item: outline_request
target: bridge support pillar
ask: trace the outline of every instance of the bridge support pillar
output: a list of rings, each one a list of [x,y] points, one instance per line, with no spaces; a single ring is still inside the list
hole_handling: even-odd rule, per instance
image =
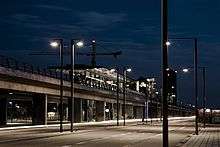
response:
[[[105,102],[101,101],[96,101],[96,121],[104,121],[105,119]]]
[[[85,99],[82,99],[82,113],[83,111],[82,121],[87,122],[88,120],[88,106],[89,100]]]
[[[33,109],[32,120],[32,124],[37,125],[46,125],[47,123],[47,95],[43,94],[35,94],[33,97]]]
[[[143,108],[145,107],[138,106],[134,106],[133,109],[133,114],[135,119],[139,119],[143,117],[143,112],[144,112]]]
[[[93,110],[94,104],[94,100],[88,100],[88,121],[93,121],[94,117],[93,119]]]
[[[82,99],[78,98],[75,98],[74,101],[74,122],[82,122],[82,115],[83,117],[82,112],[83,114],[82,105]]]
[[[115,103],[113,103],[113,119],[117,119],[117,104]]]
[[[7,98],[0,98],[0,126],[8,124],[7,123]]]
[[[125,118],[132,119],[134,118],[133,111],[133,105],[126,105],[126,109],[125,113],[127,117]]]
[[[114,103],[112,109],[113,107],[113,119],[117,119],[117,103]],[[119,119],[122,119],[122,106],[119,102],[119,107],[118,111]]]
[[[111,113],[111,118],[113,121],[116,117],[114,115],[115,111],[114,113],[115,109],[114,108],[114,103],[111,103],[111,111],[110,109]]]

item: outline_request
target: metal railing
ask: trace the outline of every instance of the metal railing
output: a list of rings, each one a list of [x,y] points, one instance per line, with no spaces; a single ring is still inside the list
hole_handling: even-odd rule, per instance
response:
[[[36,74],[44,76],[53,78],[60,79],[60,72],[55,70],[51,70],[44,68],[36,67],[32,65],[26,63],[22,63],[13,58],[5,57],[7,56],[0,55],[0,66],[3,67],[12,69],[33,74]],[[103,90],[105,90],[115,92],[117,91],[117,87],[109,84],[102,84],[102,85],[95,83],[91,84],[86,82],[86,77],[85,79],[80,82],[81,83],[75,82],[76,83],[81,85],[85,85],[87,87]],[[144,94],[127,89],[125,94],[131,97],[137,96],[136,97],[144,96],[142,95]],[[69,74],[63,73],[63,77],[65,81],[70,81],[70,77]],[[121,88],[120,87],[119,93],[123,94],[123,89]],[[76,78],[75,76],[74,78]]]
[[[0,66],[7,68],[8,68],[21,71],[33,74],[36,74],[49,77],[60,79],[60,73],[56,71],[49,70],[45,68],[36,67],[32,65],[22,62],[23,63],[19,62],[13,58],[5,57],[7,56],[0,55]],[[69,80],[69,75],[68,75],[64,73],[64,80]]]

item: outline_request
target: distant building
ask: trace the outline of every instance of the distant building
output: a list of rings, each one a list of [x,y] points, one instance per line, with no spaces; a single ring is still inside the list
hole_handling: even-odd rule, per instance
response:
[[[158,91],[156,87],[156,79],[151,77],[145,78],[142,77],[140,78],[136,81],[136,91],[141,92],[146,94],[149,99],[153,99],[158,98]]]
[[[168,104],[176,105],[177,103],[177,82],[176,78],[177,80],[177,75],[175,71],[169,68],[169,70],[167,70],[168,84]]]
[[[114,69],[108,69],[104,67],[98,67],[94,68],[90,66],[87,66],[77,65],[74,71],[74,82],[80,84],[84,84],[89,85],[92,87],[98,87],[111,90],[116,91],[117,87],[117,71]],[[123,74],[119,73],[118,72],[119,80],[119,87],[120,91],[122,90],[123,86]],[[132,89],[132,87],[130,86],[133,80],[127,76],[126,79],[127,84],[126,85],[127,88]]]

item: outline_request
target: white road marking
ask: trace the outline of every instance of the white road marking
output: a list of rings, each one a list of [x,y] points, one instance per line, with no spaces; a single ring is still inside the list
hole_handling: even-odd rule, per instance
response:
[[[126,135],[131,134],[131,132],[129,133],[119,134],[113,135],[106,137],[93,139],[85,141],[82,141],[75,144],[81,145],[79,144],[84,144],[89,142],[93,142],[100,141],[106,139],[112,138],[120,136],[122,136]]]
[[[149,139],[162,135],[162,133],[158,134],[151,136],[147,137],[142,141],[147,141],[145,140]],[[134,143],[123,146],[121,147],[129,147],[133,144],[140,142],[141,141],[136,141],[138,142],[132,142]]]

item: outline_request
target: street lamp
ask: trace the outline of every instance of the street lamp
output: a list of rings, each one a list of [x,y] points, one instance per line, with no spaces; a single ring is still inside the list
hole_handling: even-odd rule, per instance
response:
[[[167,41],[166,44],[168,46],[172,45],[171,44],[171,42]]]
[[[168,101],[167,103],[168,91],[167,86],[168,84],[167,75],[168,61],[168,47],[166,43],[168,42],[168,0],[161,0],[161,31],[162,29],[161,36],[161,49],[162,57],[161,55],[162,61],[162,74],[161,72],[162,80],[162,89],[163,107],[163,147],[167,147],[169,146],[168,135]]]
[[[117,126],[119,126],[119,87],[120,89],[119,84],[119,69],[117,66],[116,69],[111,69],[110,72],[114,73],[112,72],[116,72],[116,83],[117,87],[116,92],[116,105],[117,117],[116,115],[117,121]]]
[[[51,46],[55,48],[59,46],[59,43],[56,41],[54,41],[50,43]]]
[[[190,70],[186,68],[182,70],[184,73],[190,72],[188,71]]]
[[[131,68],[128,68],[124,67],[123,70],[123,104],[124,108],[123,106],[123,112],[124,124],[123,124],[125,127],[125,121],[126,117],[125,119],[126,104],[126,90],[127,76],[127,72],[131,72]]]
[[[171,40],[192,40],[194,43],[194,82],[195,98],[195,116],[196,114],[195,123],[195,134],[198,135],[198,51],[197,38],[189,38],[183,37],[185,38],[171,38]]]
[[[203,72],[203,117],[204,121],[203,119],[204,123],[203,121],[204,125],[203,127],[205,128],[206,126],[206,68],[204,67],[202,68]]]
[[[156,96],[156,108],[157,106],[156,111],[156,118],[158,118],[158,114],[160,113],[158,113],[159,101],[159,95],[158,97],[159,93],[158,91],[155,92]],[[159,121],[159,120],[158,119],[158,121]]]
[[[206,67],[199,67],[201,66],[197,67],[202,70],[202,74],[203,84],[203,125],[204,129],[206,125],[206,117],[205,119],[206,115],[205,113],[206,109]],[[189,68],[184,68],[186,69],[183,69],[184,74],[185,73],[189,72]]]
[[[83,41],[78,41],[74,39],[71,39],[71,56],[70,54],[71,58],[70,56],[71,66],[70,76],[71,80],[71,106],[70,104],[71,110],[70,116],[71,126],[71,132],[73,132],[74,115],[74,76],[73,78],[74,70],[74,60],[75,48],[78,47],[83,47],[84,44]]]
[[[60,112],[59,110],[60,116],[60,132],[63,132],[63,39],[57,39],[53,40],[50,44],[51,46],[55,48],[59,47],[60,49]]]
[[[118,67],[116,71],[117,73],[117,106],[116,104],[117,112],[117,126],[119,126],[119,70]]]

